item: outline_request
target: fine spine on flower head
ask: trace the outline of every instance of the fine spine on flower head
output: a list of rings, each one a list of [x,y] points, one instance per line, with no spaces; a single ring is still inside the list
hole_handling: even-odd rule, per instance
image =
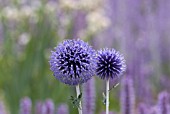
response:
[[[65,41],[59,44],[55,49],[56,50],[51,52],[50,65],[54,75],[58,80],[66,84],[71,85],[76,85],[84,83],[88,81],[95,73],[95,56],[96,56],[95,52],[92,48],[92,47],[88,45],[88,44],[81,40],[65,40]]]

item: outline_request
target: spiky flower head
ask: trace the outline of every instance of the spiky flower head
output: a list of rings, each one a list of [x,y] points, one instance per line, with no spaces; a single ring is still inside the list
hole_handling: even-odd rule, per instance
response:
[[[58,45],[55,49],[55,51],[52,51],[50,61],[51,70],[53,71],[53,75],[60,81],[66,84],[71,85],[76,85],[84,83],[88,81],[95,73],[95,63],[96,65],[95,59],[95,55],[96,57],[95,51],[92,49],[93,48],[83,41],[78,39],[79,40],[66,40]]]
[[[120,75],[125,71],[126,67],[125,60],[123,56],[117,51],[113,49],[111,49],[105,48],[105,49],[98,51],[97,61],[96,72],[97,76],[98,76],[102,79],[114,79],[114,78],[119,76]]]

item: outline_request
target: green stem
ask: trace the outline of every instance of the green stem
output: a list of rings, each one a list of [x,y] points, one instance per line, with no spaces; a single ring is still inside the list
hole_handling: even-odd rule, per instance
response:
[[[109,78],[106,82],[106,114],[109,114]]]
[[[78,84],[76,87],[77,99],[80,94],[80,89]],[[79,104],[80,105],[78,109],[79,114],[82,114],[82,111],[81,100]]]

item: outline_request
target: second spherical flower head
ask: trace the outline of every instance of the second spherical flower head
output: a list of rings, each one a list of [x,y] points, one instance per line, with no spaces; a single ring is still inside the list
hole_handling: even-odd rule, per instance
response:
[[[125,59],[124,59],[123,55],[122,55],[117,51],[113,49],[104,48],[104,49],[98,51],[97,58],[96,74],[98,76],[102,79],[106,80],[111,79],[113,79],[119,77],[126,69]]]

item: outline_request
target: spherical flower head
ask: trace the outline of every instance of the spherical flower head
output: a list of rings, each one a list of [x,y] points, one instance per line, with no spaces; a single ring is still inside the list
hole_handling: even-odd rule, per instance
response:
[[[92,47],[83,41],[78,39],[79,40],[66,40],[58,45],[55,49],[55,51],[52,51],[50,61],[51,70],[53,71],[53,75],[60,81],[66,84],[71,85],[76,85],[84,83],[88,81],[95,73],[96,59],[95,58],[96,54]]]
[[[98,51],[97,60],[96,72],[97,76],[101,77],[100,78],[105,80],[105,79],[109,80],[107,79],[115,79],[115,77],[119,77],[126,69],[125,59],[124,58],[119,52],[114,50],[115,49],[111,49],[105,48],[105,49]]]

